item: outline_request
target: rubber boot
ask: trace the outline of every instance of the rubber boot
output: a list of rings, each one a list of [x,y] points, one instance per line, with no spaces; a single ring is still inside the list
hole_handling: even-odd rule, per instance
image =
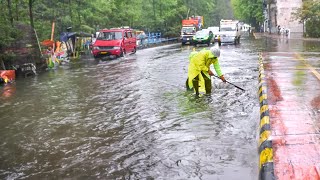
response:
[[[189,81],[188,83],[189,79],[187,77],[186,84],[186,90],[188,91],[192,91],[192,88],[189,87]]]
[[[196,95],[197,96],[199,96],[199,80],[192,79],[194,80],[192,80],[194,91],[195,89]]]
[[[210,95],[212,91],[212,86],[211,79],[207,78],[204,78],[205,84],[205,88],[207,96],[208,95]]]

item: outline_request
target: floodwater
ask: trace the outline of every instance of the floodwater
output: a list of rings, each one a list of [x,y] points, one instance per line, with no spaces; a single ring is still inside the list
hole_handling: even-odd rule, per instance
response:
[[[193,47],[176,44],[140,50],[136,54],[113,60],[96,60],[88,58],[62,66],[55,70],[43,73],[31,78],[19,79],[14,83],[1,88],[0,107],[0,179],[171,179],[196,179],[209,180],[258,179],[258,125],[260,120],[259,113],[258,86],[258,52],[279,47],[273,45],[279,43],[274,40],[244,38],[239,46],[227,45],[221,47],[220,64],[227,80],[246,90],[242,91],[230,84],[224,84],[218,79],[213,79],[214,90],[211,95],[196,99],[192,93],[185,90],[185,81],[187,76],[188,56]],[[200,50],[207,47],[196,47]]]

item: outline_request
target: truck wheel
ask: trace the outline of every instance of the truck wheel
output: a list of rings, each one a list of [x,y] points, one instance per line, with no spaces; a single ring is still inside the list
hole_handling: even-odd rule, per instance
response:
[[[119,56],[120,57],[124,57],[124,52],[121,48],[121,52]]]
[[[136,47],[134,47],[134,51],[133,49],[132,54],[135,54],[136,52]]]

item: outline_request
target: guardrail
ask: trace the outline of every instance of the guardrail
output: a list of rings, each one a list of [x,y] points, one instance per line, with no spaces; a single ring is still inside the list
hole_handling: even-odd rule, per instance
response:
[[[150,47],[163,44],[166,43],[178,42],[179,40],[179,38],[177,37],[172,38],[166,37],[161,37],[162,34],[160,33],[155,33],[149,32],[147,36],[145,38],[141,39],[137,39],[137,47],[139,48],[143,48]]]

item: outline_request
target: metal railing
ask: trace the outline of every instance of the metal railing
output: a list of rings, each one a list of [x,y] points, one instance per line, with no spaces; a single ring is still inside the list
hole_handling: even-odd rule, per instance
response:
[[[139,48],[143,48],[158,45],[166,43],[168,43],[176,42],[180,39],[177,37],[174,38],[162,37],[162,34],[160,32],[158,33],[149,32],[146,37],[141,39],[137,39],[137,47]]]

